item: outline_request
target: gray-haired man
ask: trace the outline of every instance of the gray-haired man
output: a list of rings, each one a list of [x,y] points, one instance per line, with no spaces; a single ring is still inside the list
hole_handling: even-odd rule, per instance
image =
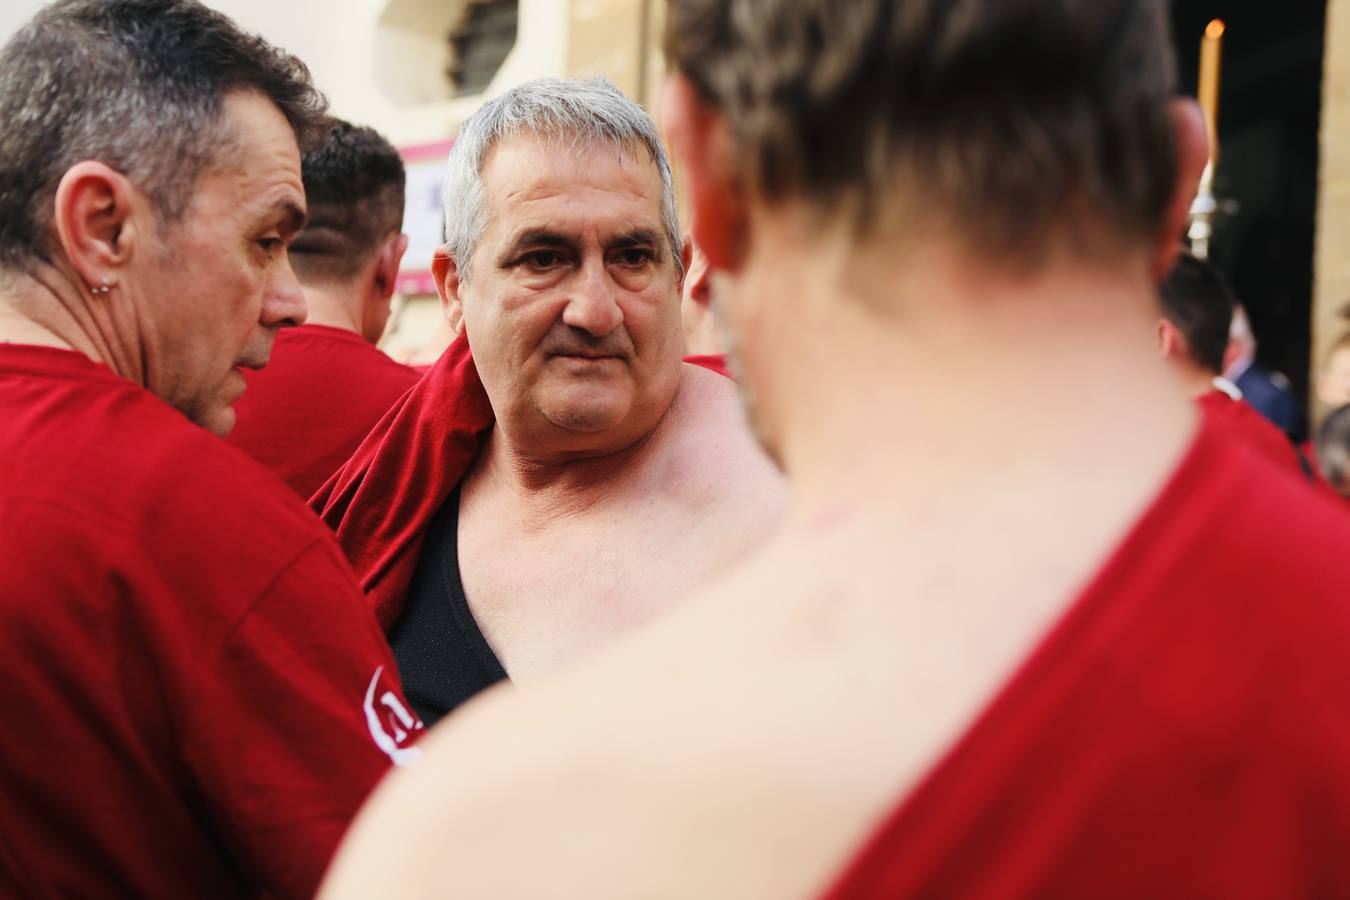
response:
[[[285,251],[306,216],[297,139],[310,134],[323,105],[301,64],[192,0],[66,0],[44,9],[0,51],[0,405],[0,821],[0,895],[32,897],[308,897],[360,801],[420,728],[399,697],[393,661],[331,536],[271,474],[206,431],[228,432],[243,381],[239,368],[265,364],[276,329],[304,319],[305,306]]]
[[[682,360],[680,288],[685,264],[668,161],[649,116],[605,81],[538,80],[491,101],[464,125],[452,152],[446,190],[448,246],[434,266],[447,317],[467,338],[495,420],[462,484],[446,485],[439,511],[429,516],[413,571],[393,602],[400,610],[390,636],[409,697],[428,723],[497,681],[531,682],[659,613],[745,553],[771,530],[784,500],[782,481],[748,435],[732,381]],[[424,398],[437,408],[462,399],[463,385]],[[416,503],[433,488],[417,478]],[[392,501],[375,491],[377,506]]]

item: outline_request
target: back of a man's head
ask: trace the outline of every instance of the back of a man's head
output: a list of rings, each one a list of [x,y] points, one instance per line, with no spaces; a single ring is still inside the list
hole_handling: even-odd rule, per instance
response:
[[[303,156],[302,171],[308,209],[307,223],[290,248],[291,263],[302,283],[339,284],[351,280],[363,270],[385,239],[401,230],[404,210],[405,168],[397,150],[375,130],[334,119],[322,142]]]
[[[823,217],[865,232],[881,224],[949,228],[984,256],[1027,264],[1055,245],[1099,252],[1154,239],[1175,187],[1177,149],[1170,104],[1175,78],[1163,0],[848,0],[671,0],[665,44],[673,65],[724,118],[735,147],[739,181],[769,201],[805,200]]]
[[[1223,371],[1235,301],[1234,296],[1222,275],[1213,265],[1184,252],[1172,271],[1160,287],[1159,291],[1163,318],[1172,324],[1185,339],[1185,355],[1194,366],[1213,376]]]
[[[164,221],[175,222],[189,206],[197,177],[225,158],[234,139],[221,115],[223,98],[235,91],[255,91],[268,98],[287,119],[303,147],[315,137],[326,102],[312,86],[305,64],[240,29],[226,17],[193,0],[58,0],[42,10],[0,50],[0,120],[5,126],[0,136],[0,268],[26,270],[52,257],[50,227],[54,194],[64,173],[79,160],[98,160],[121,172],[152,199]]]

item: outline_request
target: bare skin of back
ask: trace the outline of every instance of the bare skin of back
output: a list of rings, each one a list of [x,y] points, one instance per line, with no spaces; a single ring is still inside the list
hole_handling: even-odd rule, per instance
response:
[[[604,458],[570,464],[564,477],[526,489],[513,474],[508,453],[497,435],[465,482],[460,509],[458,554],[466,597],[477,624],[514,682],[527,684],[660,613],[719,576],[763,543],[781,520],[786,500],[781,477],[754,442],[745,426],[733,382],[701,367],[684,365],[677,397],[657,428],[636,446]]]

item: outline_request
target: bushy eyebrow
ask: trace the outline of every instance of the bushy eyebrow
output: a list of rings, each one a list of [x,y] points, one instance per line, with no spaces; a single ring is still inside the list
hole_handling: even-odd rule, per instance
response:
[[[505,267],[511,264],[521,252],[528,248],[554,248],[575,250],[579,242],[576,237],[548,227],[537,227],[523,230],[510,241],[499,255],[496,261],[497,267]]]
[[[288,199],[280,202],[272,208],[271,217],[279,213],[282,217],[281,231],[294,234],[302,230],[307,220],[307,212],[293,201]]]
[[[651,247],[658,262],[663,258],[662,249],[662,237],[660,233],[654,230],[646,228],[636,228],[614,238],[608,242],[607,249],[624,249],[634,247]]]
[[[254,221],[256,228],[275,228],[284,236],[294,237],[300,233],[307,221],[306,209],[290,197],[282,197],[258,207]]]
[[[524,230],[512,239],[498,256],[496,263],[498,267],[508,267],[527,248],[537,248],[564,249],[575,252],[580,243],[578,236],[547,227],[537,227]],[[639,227],[613,237],[606,243],[606,250],[624,249],[634,247],[651,247],[657,260],[663,259],[661,233],[653,229]]]

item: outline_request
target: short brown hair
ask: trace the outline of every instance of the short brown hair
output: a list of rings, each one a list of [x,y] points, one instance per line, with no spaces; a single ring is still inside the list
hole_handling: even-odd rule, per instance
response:
[[[844,216],[863,231],[883,215],[908,218],[924,211],[950,224],[977,246],[999,256],[1038,251],[1052,238],[1143,238],[1157,232],[1173,190],[1176,165],[1169,101],[1174,92],[1175,70],[1163,0],[670,0],[665,43],[670,61],[725,118],[737,147],[742,182],[768,199],[806,199],[828,217]],[[897,201],[897,189],[912,194],[910,208]]]
[[[405,168],[397,150],[379,132],[333,118],[321,143],[303,156],[302,173],[308,208],[307,223],[289,249],[292,265],[302,282],[343,282],[355,277],[370,260],[384,238],[401,229],[404,214]]]

